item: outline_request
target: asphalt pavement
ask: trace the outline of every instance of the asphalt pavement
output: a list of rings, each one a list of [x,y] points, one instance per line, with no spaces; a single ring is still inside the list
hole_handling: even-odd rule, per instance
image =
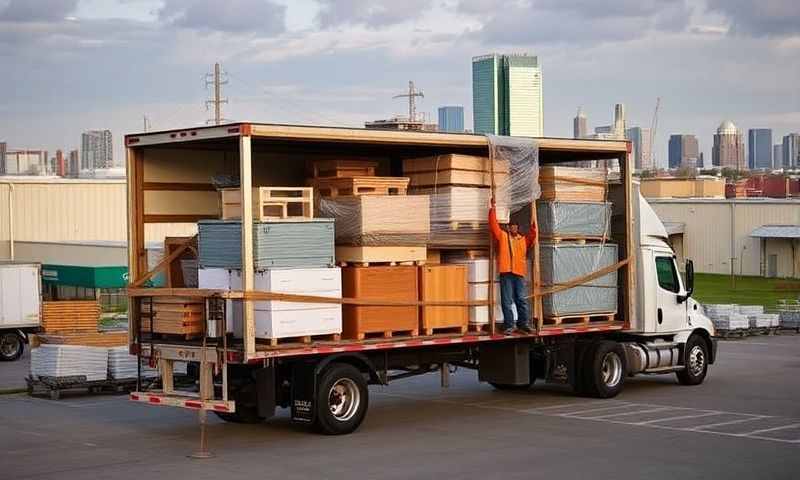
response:
[[[624,392],[613,400],[578,398],[562,387],[539,385],[527,392],[500,392],[478,382],[474,371],[459,371],[452,377],[450,389],[440,389],[438,374],[414,378],[383,387],[371,387],[370,411],[359,431],[348,436],[326,437],[291,424],[285,411],[261,425],[228,424],[212,418],[209,428],[210,447],[216,458],[200,460],[186,458],[198,445],[196,412],[130,403],[125,397],[70,395],[56,402],[20,394],[0,396],[0,465],[7,478],[99,479],[184,478],[200,479],[275,478],[283,479],[330,478],[587,479],[702,479],[723,478],[800,479],[800,336],[767,336],[720,343],[719,360],[702,386],[680,387],[672,375],[629,379]]]

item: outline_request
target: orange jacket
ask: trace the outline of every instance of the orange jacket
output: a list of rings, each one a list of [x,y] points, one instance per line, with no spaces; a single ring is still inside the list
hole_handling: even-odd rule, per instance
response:
[[[527,249],[536,239],[537,233],[533,224],[527,236],[519,235],[513,236],[509,233],[501,229],[497,219],[495,208],[491,208],[489,214],[489,227],[491,232],[497,243],[497,265],[499,273],[512,273],[524,277],[527,272]]]

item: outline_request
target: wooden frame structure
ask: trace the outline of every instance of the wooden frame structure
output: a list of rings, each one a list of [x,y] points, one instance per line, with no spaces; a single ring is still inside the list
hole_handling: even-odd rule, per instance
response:
[[[146,225],[153,223],[193,222],[218,215],[216,204],[211,208],[210,197],[217,201],[217,194],[209,183],[209,173],[226,169],[239,175],[242,211],[241,239],[243,289],[250,292],[254,289],[252,188],[255,184],[253,162],[261,162],[264,154],[277,154],[301,150],[316,153],[334,150],[351,155],[393,155],[399,159],[446,153],[461,153],[487,156],[489,145],[486,136],[429,132],[412,132],[304,126],[239,123],[227,125],[127,135],[125,139],[128,197],[129,275],[133,286],[148,272],[144,243]],[[633,230],[632,168],[629,141],[615,141],[538,138],[540,164],[588,160],[615,159],[619,160],[622,189],[619,193],[622,206],[620,256],[631,259],[621,268],[620,313],[627,327],[635,312],[635,276]],[[265,357],[256,353],[253,300],[244,299],[243,345],[240,360],[244,362]],[[534,247],[534,280],[531,285],[535,300],[533,310],[541,329],[542,313],[537,243]],[[132,352],[141,350],[135,323],[130,321],[129,335]],[[139,319],[138,302],[130,302],[131,319]],[[536,226],[535,205],[532,205],[532,223]],[[185,151],[185,155],[175,155],[175,151]]]

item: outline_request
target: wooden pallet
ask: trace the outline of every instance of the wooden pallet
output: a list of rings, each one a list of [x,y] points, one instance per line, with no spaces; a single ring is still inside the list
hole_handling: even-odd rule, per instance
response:
[[[540,242],[549,243],[562,243],[566,242],[580,244],[585,244],[588,242],[596,242],[611,241],[608,237],[599,236],[563,235],[557,236],[540,236],[539,238]]]
[[[320,160],[313,163],[313,175],[315,178],[328,177],[347,178],[352,177],[371,176],[375,176],[375,171],[379,162],[358,160]]]
[[[315,178],[308,181],[316,190],[319,196],[324,197],[354,196],[365,195],[406,195],[410,179],[405,177],[388,177],[362,176],[361,177],[325,178]]]
[[[313,188],[307,187],[254,187],[252,193],[253,217],[254,221],[287,220],[305,220],[313,218]],[[221,196],[222,220],[240,219],[242,214],[241,207],[241,194],[239,188],[221,189]]]
[[[425,172],[406,173],[410,179],[410,185],[416,188],[425,188],[446,186],[489,187],[492,185],[492,175],[488,172],[450,169],[452,170],[445,170]],[[494,173],[494,181],[495,185],[506,185],[509,181],[509,173]]]
[[[715,337],[724,338],[742,338],[746,337],[750,335],[749,329],[741,329],[727,330],[715,329]]]
[[[265,339],[262,340],[271,347],[284,346],[290,344],[303,344],[307,345],[316,342],[339,342],[341,339],[341,334],[320,334],[318,335],[310,335],[293,337],[289,337]]]
[[[606,313],[595,313],[559,316],[544,316],[543,326],[574,325],[583,325],[591,323],[607,323],[615,321],[616,312],[610,312]]]
[[[378,338],[389,339],[397,337],[416,337],[419,335],[419,331],[415,329],[411,330],[396,330],[374,331],[363,331],[358,333],[355,338],[357,340],[374,339]]]
[[[344,266],[350,265],[363,266],[375,265],[379,264],[386,265],[424,265],[427,259],[427,251],[426,247],[415,246],[401,247],[390,246],[378,247],[370,247],[336,246],[336,260],[339,265]]]
[[[463,334],[467,333],[468,329],[468,325],[462,325],[458,326],[440,327],[425,328],[421,330],[422,334],[426,336],[430,336],[438,334]]]
[[[430,172],[457,169],[458,170],[475,171],[485,173],[492,171],[496,173],[509,173],[510,169],[509,161],[495,159],[493,167],[489,164],[489,157],[458,154],[447,154],[443,155],[408,159],[403,160],[403,169],[404,173],[421,172]]]
[[[88,301],[48,301],[42,302],[42,330],[46,333],[65,332],[85,332],[89,333],[97,331],[100,314],[100,307],[97,301],[92,300]]]
[[[128,344],[128,337],[127,332],[94,332],[92,333],[54,334],[44,334],[36,335],[36,342],[40,344],[75,345],[89,346],[108,347],[122,346]]]

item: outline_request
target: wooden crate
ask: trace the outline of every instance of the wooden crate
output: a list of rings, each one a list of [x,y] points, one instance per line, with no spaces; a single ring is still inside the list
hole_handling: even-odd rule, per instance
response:
[[[202,302],[193,298],[171,297],[155,297],[152,306],[153,311],[152,318],[152,333],[195,336],[203,332],[203,319],[204,306]],[[142,312],[150,315],[150,303],[145,300],[142,304]],[[143,328],[146,332],[150,327],[150,319],[146,317],[143,320]]]
[[[602,169],[553,166],[541,167],[539,174],[539,181],[541,189],[540,200],[549,201],[580,202],[592,203],[606,201],[606,174]]]
[[[467,269],[466,265],[426,265],[419,268],[420,301],[450,301],[467,302],[468,298]],[[469,312],[467,306],[422,306],[420,310],[420,329],[427,336],[447,329],[452,332],[463,333],[467,331]]]
[[[98,302],[94,300],[79,301],[46,301],[42,302],[42,331],[46,333],[65,332],[85,332],[89,333],[97,331],[100,314],[100,307]]]
[[[370,267],[347,267],[342,269],[342,277],[343,297],[348,298],[417,302],[418,297],[418,279],[417,266],[372,266]],[[343,305],[343,338],[360,340],[375,334],[385,338],[391,338],[399,333],[417,336],[419,326],[419,309],[416,305],[406,306],[373,306]]]
[[[430,227],[430,207],[428,195],[404,195],[363,195],[365,196],[329,198],[319,202],[318,211],[321,216],[336,219],[335,236],[337,245],[368,246],[416,245],[423,246],[427,244]]]
[[[341,178],[367,176],[374,176],[378,163],[373,161],[353,160],[319,160],[313,162],[313,175],[315,178],[326,177],[337,177]]]
[[[362,177],[324,178],[318,178],[310,179],[309,182],[321,197],[326,197],[350,196],[365,195],[405,195],[409,184],[409,178],[403,177],[390,177],[360,176]]]
[[[254,221],[267,221],[277,219],[285,220],[294,219],[303,220],[313,218],[313,189],[308,187],[254,187],[252,192],[253,216]],[[239,188],[221,189],[221,205],[222,213],[221,218],[224,220],[241,218],[241,194]]]
[[[392,265],[406,263],[415,264],[424,263],[427,258],[427,249],[423,246],[337,246],[335,250],[337,263],[342,264],[357,264],[361,266],[367,266],[374,263],[388,264]]]

